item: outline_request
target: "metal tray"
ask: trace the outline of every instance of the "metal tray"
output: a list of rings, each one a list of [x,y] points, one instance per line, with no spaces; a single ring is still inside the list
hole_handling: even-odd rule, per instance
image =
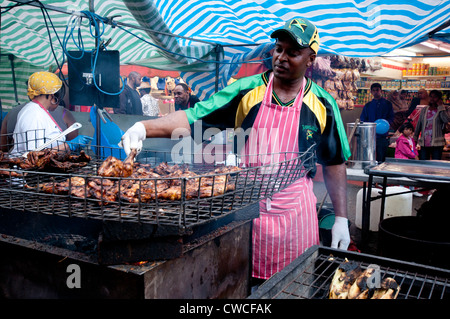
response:
[[[407,177],[407,178],[420,180],[424,182],[429,182],[450,183],[450,161],[426,160],[413,160],[401,159],[387,158],[385,162],[375,166],[366,167],[364,171],[366,174],[389,177],[390,176]]]
[[[260,286],[254,293],[250,295],[248,299],[328,299],[331,281],[335,271],[339,265],[346,258],[351,261],[360,262],[363,269],[372,264],[380,266],[382,280],[386,276],[394,278],[401,287],[397,299],[450,299],[450,270],[443,269],[365,254],[340,250],[319,246],[313,246],[281,271],[274,275]]]

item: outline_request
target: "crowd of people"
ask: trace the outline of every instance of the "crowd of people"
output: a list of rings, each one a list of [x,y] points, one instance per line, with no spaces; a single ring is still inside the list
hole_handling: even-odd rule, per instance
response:
[[[428,93],[425,89],[421,88],[418,92],[417,96],[412,99],[409,104],[406,98],[408,93],[405,89],[400,91],[394,90],[389,92],[386,98],[383,97],[383,91],[380,83],[373,83],[371,87],[372,100],[364,106],[360,116],[360,121],[371,122],[375,122],[380,119],[386,120],[389,124],[389,131],[376,135],[376,158],[377,162],[381,162],[385,161],[386,156],[389,145],[396,148],[394,157],[425,160],[441,160],[444,148],[447,145],[445,137],[445,133],[450,133],[449,127],[450,115],[450,106],[444,105],[442,98],[442,92],[438,90],[433,90]],[[405,154],[405,140],[408,140],[408,145],[412,147],[414,141],[414,152]],[[397,138],[396,142],[391,143],[391,137]],[[405,127],[407,132],[407,136],[405,136]],[[408,129],[412,130],[411,134]]]
[[[18,153],[37,148],[40,144],[63,131],[76,122],[73,114],[70,108],[67,84],[56,73],[44,72],[34,72],[26,82],[29,101],[18,105],[9,110],[1,120],[0,145],[0,151]],[[163,116],[160,109],[158,100],[152,96],[150,81],[147,77],[142,77],[140,73],[133,71],[127,77],[125,86],[120,96],[118,108],[113,108],[115,114],[124,114],[141,115],[153,117]],[[191,93],[191,89],[184,83],[178,83],[173,90],[175,110],[192,108],[200,100]],[[65,149],[64,143],[69,142],[65,147],[75,150],[91,142],[93,137],[78,134],[78,129],[69,133],[52,146]],[[30,132],[34,132],[32,137]]]
[[[143,78],[139,72],[131,71],[127,78],[124,90],[120,95],[120,100],[119,107],[114,109],[114,114],[126,114],[150,116],[161,116],[163,115],[159,107],[158,99],[155,98],[152,94],[152,88],[150,81],[147,77]],[[174,110],[184,110],[195,106],[195,105],[199,100],[196,95],[192,94],[191,89],[187,84],[181,82],[177,84],[173,83],[174,87],[171,91],[174,102]]]

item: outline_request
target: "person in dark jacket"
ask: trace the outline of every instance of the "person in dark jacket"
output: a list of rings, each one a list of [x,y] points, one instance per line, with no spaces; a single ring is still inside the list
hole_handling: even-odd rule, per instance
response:
[[[124,88],[123,92],[120,95],[120,103],[119,108],[115,108],[114,111],[115,114],[124,114],[143,115],[142,106],[139,93],[138,93],[137,89],[141,84],[141,76],[138,72],[132,71],[129,75],[127,79],[127,83]]]
[[[364,122],[374,122],[379,119],[384,119],[388,121],[391,126],[394,119],[394,113],[392,103],[382,97],[382,86],[378,83],[373,83],[371,86],[371,93],[373,96],[373,100],[365,105],[360,116],[360,120]],[[386,154],[388,145],[389,145],[388,133],[383,134],[376,134],[376,159],[379,163],[385,161]]]

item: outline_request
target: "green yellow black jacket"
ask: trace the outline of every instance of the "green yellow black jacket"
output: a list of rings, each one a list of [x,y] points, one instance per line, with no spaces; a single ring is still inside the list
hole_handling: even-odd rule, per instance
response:
[[[312,144],[316,143],[317,161],[323,165],[331,165],[340,164],[346,161],[350,155],[350,150],[345,131],[337,104],[330,94],[312,81],[307,79],[300,117],[299,139],[299,151],[302,152],[308,149]],[[205,101],[197,103],[195,107],[185,111],[190,124],[192,124],[198,120],[202,120],[203,129],[214,127],[224,130],[228,128],[241,128],[245,130],[252,127],[263,99],[271,70],[264,73],[243,78],[234,82]],[[283,105],[273,93],[271,102],[288,107],[292,105],[295,100]]]

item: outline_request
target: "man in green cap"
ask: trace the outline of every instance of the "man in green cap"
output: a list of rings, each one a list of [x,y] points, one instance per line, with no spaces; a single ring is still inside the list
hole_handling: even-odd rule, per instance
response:
[[[305,71],[314,63],[320,42],[317,28],[305,18],[296,18],[287,21],[283,27],[274,31],[271,35],[276,41],[272,62],[273,70],[237,80],[205,101],[197,103],[194,108],[175,112],[163,118],[135,123],[122,137],[122,144],[127,154],[133,148],[140,150],[144,139],[148,137],[170,137],[174,130],[181,127],[191,134],[190,126],[200,120],[204,128],[214,127],[224,130],[228,128],[240,129],[244,132],[250,132],[243,145],[238,145],[240,154],[260,154],[275,150],[279,152],[304,152],[315,143],[318,163],[322,164],[326,186],[334,207],[336,217],[332,232],[332,247],[346,249],[350,242],[347,214],[346,173],[345,162],[350,153],[347,139],[336,101],[328,93],[305,76]],[[319,243],[319,232],[312,178],[316,171],[315,166],[307,176],[299,179],[269,199],[260,201],[260,217],[253,221],[252,240],[252,277],[265,280],[282,269],[311,246]],[[245,163],[249,165],[263,165],[261,158],[257,163]]]

